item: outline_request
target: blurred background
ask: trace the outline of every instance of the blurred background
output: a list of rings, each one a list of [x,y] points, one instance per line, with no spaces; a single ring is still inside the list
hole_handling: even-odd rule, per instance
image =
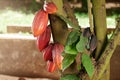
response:
[[[13,25],[18,25],[31,26],[32,22],[35,12],[39,10],[41,7],[41,1],[39,0],[0,0],[0,33],[2,33],[6,32],[6,26]],[[71,6],[74,10],[74,12],[79,22],[79,23],[82,27],[86,27],[89,26],[88,16],[87,11],[87,0],[68,0]],[[115,19],[116,17],[120,16],[120,0],[106,0],[107,17],[107,27],[115,27]]]

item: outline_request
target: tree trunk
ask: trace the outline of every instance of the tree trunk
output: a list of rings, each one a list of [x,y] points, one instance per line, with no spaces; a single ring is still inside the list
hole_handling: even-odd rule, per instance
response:
[[[104,50],[106,46],[107,42],[107,32],[106,17],[106,11],[105,4],[105,0],[92,0],[93,6],[93,13],[94,27],[95,33],[97,37],[98,43],[97,44],[97,48],[95,53],[95,57],[96,61],[98,60],[101,55],[101,54]],[[104,73],[103,74],[101,79],[99,80],[109,80],[109,74],[110,76],[109,72],[110,74],[110,68],[109,70],[110,65],[108,65],[108,67]]]
[[[98,42],[96,51],[95,56],[95,57],[97,61],[99,57],[104,49],[106,41],[106,40],[107,35],[106,37],[107,33],[106,16],[106,12],[105,5],[105,0],[92,0],[93,4],[93,13],[94,27]]]

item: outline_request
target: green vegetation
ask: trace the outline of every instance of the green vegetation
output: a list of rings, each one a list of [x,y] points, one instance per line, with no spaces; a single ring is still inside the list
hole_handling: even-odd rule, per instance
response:
[[[4,10],[0,11],[0,17],[1,15],[0,20],[0,32],[6,32],[6,26],[9,25],[30,25],[31,26],[33,18],[34,18],[34,14],[30,12],[28,13],[27,14],[21,11],[17,11],[7,10],[2,11]],[[89,22],[88,15],[84,13],[75,13],[76,16],[79,22],[79,23],[82,27],[86,27],[89,26]],[[110,27],[115,27],[115,18],[118,16],[120,16],[120,15],[112,15],[113,16],[108,16],[107,19],[107,26]]]
[[[83,13],[79,14],[81,13],[75,13],[76,16],[79,22],[79,26],[80,25],[83,27],[88,27],[89,25],[89,19],[87,14]],[[115,15],[107,16],[107,27],[115,27],[115,19],[119,16],[120,16],[120,14],[118,15],[114,14]]]
[[[34,15],[31,13],[27,13],[29,14],[24,13],[21,11],[17,11],[7,10],[3,10],[5,11],[0,11],[0,17],[1,15],[0,20],[0,32],[6,32],[6,26],[9,25],[30,25],[31,26],[33,18],[34,18]]]

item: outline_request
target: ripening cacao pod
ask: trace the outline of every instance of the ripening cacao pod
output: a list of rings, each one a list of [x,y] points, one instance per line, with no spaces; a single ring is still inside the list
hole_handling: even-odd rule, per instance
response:
[[[64,46],[62,44],[56,43],[55,43],[53,47],[52,52],[53,61],[56,65],[58,68],[59,69],[61,70],[62,68],[62,62],[63,58],[62,53],[64,49]]]
[[[52,54],[53,44],[49,44],[51,45],[47,45],[49,46],[47,47],[43,50],[43,57],[45,61],[49,61],[48,60],[52,61],[53,59],[52,58]]]
[[[48,13],[48,14],[52,14],[56,12],[57,12],[57,8],[55,4],[52,2],[45,3],[47,2],[45,2],[43,6],[44,11]]]
[[[46,29],[48,22],[48,13],[47,13],[43,10],[39,10],[36,14],[34,18],[32,26],[32,30],[34,37],[36,37],[42,34]]]
[[[37,46],[40,51],[43,51],[41,50],[45,49],[49,42],[51,37],[51,31],[50,27],[47,27],[45,31],[39,36],[37,38]]]
[[[97,46],[97,39],[95,35],[92,35],[91,38],[89,45],[90,46],[90,50],[93,51],[94,51],[94,50]]]
[[[50,72],[54,72],[56,70],[56,66],[54,62],[52,61],[47,61],[47,71]]]

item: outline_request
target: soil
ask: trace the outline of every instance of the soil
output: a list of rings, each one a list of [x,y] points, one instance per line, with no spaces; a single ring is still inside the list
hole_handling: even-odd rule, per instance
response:
[[[5,75],[0,75],[0,80],[50,80],[52,79],[42,78],[28,78],[20,77],[16,77]]]

